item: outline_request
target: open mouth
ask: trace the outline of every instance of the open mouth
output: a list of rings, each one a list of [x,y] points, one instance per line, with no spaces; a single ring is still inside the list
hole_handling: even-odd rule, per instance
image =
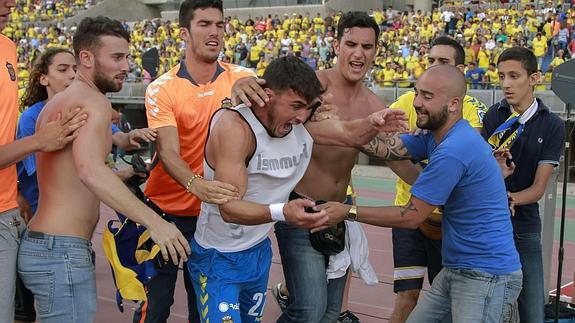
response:
[[[219,45],[220,44],[216,41],[209,41],[205,43],[207,45],[205,46],[212,47],[218,47]]]
[[[363,68],[365,64],[361,62],[353,61],[349,63],[349,64],[353,71],[354,70],[359,71]]]

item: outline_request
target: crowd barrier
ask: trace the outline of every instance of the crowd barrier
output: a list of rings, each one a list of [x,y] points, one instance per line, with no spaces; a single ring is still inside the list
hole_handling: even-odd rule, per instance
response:
[[[121,91],[114,93],[109,93],[108,96],[114,104],[141,104],[143,109],[145,90],[148,84],[140,82],[132,83],[126,82]],[[488,107],[503,99],[503,95],[501,89],[473,89],[467,91],[467,94],[476,98],[482,102]],[[555,113],[564,116],[566,112],[566,104],[550,90],[544,91],[535,91],[535,95],[543,100],[548,107]],[[372,91],[378,95],[386,105],[390,105],[400,96],[406,92],[412,90],[412,88],[386,87],[371,87]]]

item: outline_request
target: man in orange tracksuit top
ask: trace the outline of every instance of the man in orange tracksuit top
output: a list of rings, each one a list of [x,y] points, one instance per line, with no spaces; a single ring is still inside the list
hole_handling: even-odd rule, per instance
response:
[[[145,102],[149,127],[158,129],[156,145],[160,163],[152,170],[145,191],[149,204],[177,226],[189,241],[194,234],[201,201],[219,204],[238,197],[238,191],[234,186],[216,181],[207,181],[202,178],[203,170],[204,146],[207,136],[211,116],[218,109],[231,107],[231,89],[234,82],[241,77],[255,75],[252,71],[242,67],[216,61],[223,45],[224,26],[222,2],[218,0],[202,1],[187,0],[182,2],[179,12],[179,19],[181,35],[186,44],[185,57],[181,62],[149,85],[146,92]],[[147,283],[147,301],[142,303],[134,318],[134,322],[165,322],[169,316],[173,298],[178,267],[169,262],[159,268],[158,274]],[[200,322],[194,292],[187,271],[187,266],[184,262],[184,280],[188,298],[188,322]]]

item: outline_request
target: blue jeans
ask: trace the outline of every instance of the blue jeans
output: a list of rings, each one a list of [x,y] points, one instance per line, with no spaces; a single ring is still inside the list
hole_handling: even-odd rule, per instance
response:
[[[0,213],[0,289],[3,295],[0,299],[0,322],[10,322],[14,321],[16,278],[16,267],[18,248],[21,231],[25,228],[25,224],[20,215],[19,209],[15,208]]]
[[[18,257],[18,272],[24,284],[33,294],[35,299],[38,319],[43,323],[93,322],[95,317],[97,305],[97,299],[95,269],[93,261],[93,253],[90,241],[78,237],[58,236],[31,231],[25,231],[22,237]]]
[[[498,322],[518,322],[516,302],[522,286],[522,275],[520,270],[507,275],[494,275],[479,271],[467,269],[458,269],[444,268],[436,277],[430,290],[426,292],[418,302],[414,310],[406,321],[410,323],[433,322],[441,322],[445,319],[459,323]]]
[[[286,310],[276,322],[282,322],[331,323],[336,322],[339,316],[347,274],[337,279],[327,280],[326,271],[327,257],[313,248],[309,239],[309,231],[295,227],[284,222],[277,222],[275,226],[275,233],[277,238],[286,284],[289,291],[289,302]]]
[[[544,321],[544,311],[545,297],[544,288],[541,237],[540,233],[522,233],[518,234],[514,234],[515,245],[519,254],[523,273],[523,288],[518,298],[519,314],[522,323],[528,323],[532,322],[539,323]]]

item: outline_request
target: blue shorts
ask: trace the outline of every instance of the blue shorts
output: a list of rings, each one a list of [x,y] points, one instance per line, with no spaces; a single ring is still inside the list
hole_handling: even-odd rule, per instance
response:
[[[189,272],[197,297],[197,303],[200,316],[202,322],[261,322],[265,304],[268,279],[272,256],[271,244],[270,239],[266,239],[255,246],[244,251],[223,253],[213,249],[206,249],[197,244],[193,238],[190,243],[192,251],[188,263]]]

